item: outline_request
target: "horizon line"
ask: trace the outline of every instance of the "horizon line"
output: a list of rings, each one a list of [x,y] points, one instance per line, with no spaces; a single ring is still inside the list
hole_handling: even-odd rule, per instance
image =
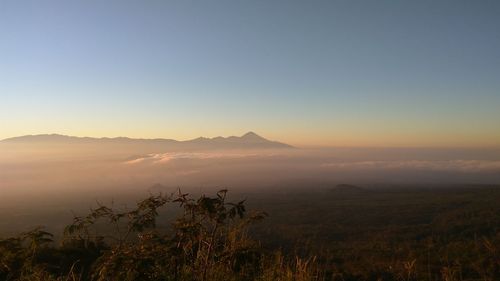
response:
[[[366,149],[441,149],[488,149],[486,150],[500,149],[500,145],[481,146],[475,145],[464,145],[460,146],[456,145],[452,146],[440,145],[338,145],[340,144],[332,145],[316,144],[303,145],[291,145],[286,142],[270,140],[252,131],[248,131],[240,136],[236,135],[221,136],[221,135],[210,137],[201,136],[187,139],[178,139],[163,137],[148,138],[136,137],[130,137],[121,135],[115,136],[106,136],[100,137],[84,135],[74,135],[55,133],[49,133],[31,134],[21,135],[0,139],[0,142],[4,142],[18,138],[44,136],[56,136],[81,139],[110,140],[117,139],[140,140],[162,140],[182,142],[200,139],[207,139],[211,140],[219,138],[227,139],[232,137],[241,138],[247,135],[254,135],[268,141],[281,143],[294,148],[310,149],[335,148],[343,148],[347,149],[351,148]]]

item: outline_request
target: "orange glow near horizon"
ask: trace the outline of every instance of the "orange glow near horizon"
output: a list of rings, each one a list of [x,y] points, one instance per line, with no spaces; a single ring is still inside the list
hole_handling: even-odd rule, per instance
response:
[[[353,131],[322,132],[322,134],[315,132],[302,133],[295,131],[278,132],[274,130],[236,130],[228,133],[222,130],[216,130],[221,133],[210,133],[207,129],[199,133],[189,130],[176,131],[172,130],[136,130],[132,131],[108,130],[61,130],[56,131],[30,130],[11,130],[0,135],[1,139],[26,135],[49,134],[57,134],[81,137],[122,137],[152,139],[158,138],[179,140],[181,141],[194,139],[200,137],[206,137],[211,138],[220,136],[224,137],[233,136],[240,136],[249,131],[252,131],[267,139],[286,143],[298,147],[445,147],[474,147],[495,148],[500,147],[500,133],[482,134],[451,133],[417,134],[404,134],[404,132],[384,132],[382,129],[380,133]]]

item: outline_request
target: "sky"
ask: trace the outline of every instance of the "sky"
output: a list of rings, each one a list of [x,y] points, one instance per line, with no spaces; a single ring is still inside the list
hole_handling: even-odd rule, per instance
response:
[[[500,1],[427,0],[411,1],[346,1],[241,0],[213,1],[64,0],[56,1],[0,0],[0,139],[27,134],[57,133],[80,136],[92,136],[191,139],[199,136],[240,135],[251,130],[268,138],[304,146],[399,146],[448,147],[500,147]]]

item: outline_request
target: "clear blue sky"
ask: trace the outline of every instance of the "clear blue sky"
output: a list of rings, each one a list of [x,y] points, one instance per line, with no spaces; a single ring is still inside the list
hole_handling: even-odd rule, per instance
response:
[[[0,0],[0,138],[26,134],[61,133],[70,135],[193,138],[201,135],[208,136],[242,134],[249,129],[268,137],[300,145],[438,146],[500,146],[500,1],[419,0],[415,1],[295,1],[251,0],[205,1],[139,1],[115,0],[47,1]]]

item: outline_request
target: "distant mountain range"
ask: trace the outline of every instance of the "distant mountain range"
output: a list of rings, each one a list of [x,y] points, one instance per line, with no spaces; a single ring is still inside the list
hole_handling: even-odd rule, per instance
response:
[[[137,139],[124,137],[108,138],[76,137],[57,134],[26,135],[2,140],[1,143],[20,144],[27,145],[31,144],[36,145],[83,145],[87,144],[104,145],[108,145],[145,146],[158,148],[171,149],[244,149],[279,148],[292,148],[292,146],[284,143],[268,140],[260,136],[253,132],[249,132],[239,137],[235,136],[210,138],[200,137],[195,139],[184,141],[179,141],[171,139]]]

